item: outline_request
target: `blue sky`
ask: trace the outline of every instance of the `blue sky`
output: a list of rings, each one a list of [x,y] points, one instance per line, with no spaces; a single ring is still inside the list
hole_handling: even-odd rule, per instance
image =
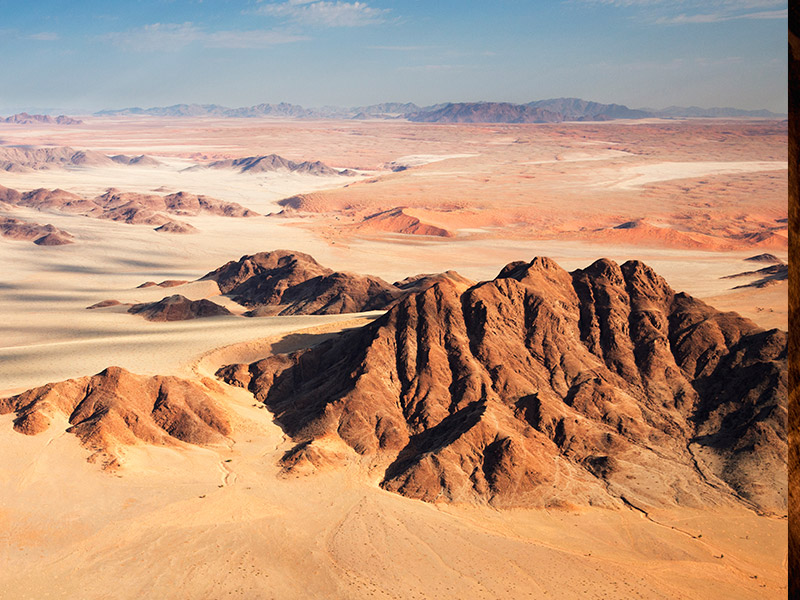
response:
[[[125,2],[102,0],[14,2],[0,0],[0,111],[57,107],[72,111],[196,102],[238,106],[286,101],[307,106],[368,104],[386,101],[412,101],[419,104],[482,100],[521,102],[556,97],[573,97],[658,109],[670,105],[729,106],[786,112],[786,57],[787,3],[773,0],[495,0],[488,2],[465,0],[357,0],[129,0]]]

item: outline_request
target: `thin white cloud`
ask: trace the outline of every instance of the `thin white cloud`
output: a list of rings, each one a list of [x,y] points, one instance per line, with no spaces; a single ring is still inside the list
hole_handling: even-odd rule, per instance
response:
[[[180,24],[156,23],[123,32],[113,32],[102,35],[100,39],[124,48],[137,51],[175,51],[195,43],[206,47],[243,49],[244,48],[261,48],[309,39],[305,36],[291,34],[275,30],[227,30],[210,32],[196,26],[190,22]]]
[[[723,12],[688,14],[683,13],[678,15],[667,17],[659,17],[653,21],[658,24],[690,24],[713,23],[744,19],[749,20],[759,20],[788,19],[788,9],[764,11],[734,14]]]
[[[257,8],[255,13],[282,18],[301,24],[318,27],[357,27],[381,23],[385,21],[388,10],[371,7],[365,1],[345,2],[338,0],[332,1],[293,0],[278,3],[269,3]]]
[[[735,20],[771,20],[788,18],[787,3],[783,0],[618,0],[568,0],[569,3],[600,5],[637,10],[637,18],[651,23],[665,25],[700,24],[716,23]]]
[[[35,33],[28,36],[29,39],[40,41],[55,41],[60,39],[60,37],[57,33],[51,32],[38,32],[40,33]]]

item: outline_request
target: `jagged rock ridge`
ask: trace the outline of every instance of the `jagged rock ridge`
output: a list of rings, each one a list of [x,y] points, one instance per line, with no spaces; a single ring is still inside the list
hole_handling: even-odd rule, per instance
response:
[[[381,484],[384,488],[427,501],[489,501],[499,506],[606,505],[707,506],[741,502],[759,509],[782,512],[786,505],[786,333],[764,330],[733,313],[722,313],[683,293],[675,293],[662,278],[637,260],[619,265],[603,260],[569,274],[549,259],[508,264],[496,278],[462,291],[447,280],[400,300],[386,315],[369,325],[306,350],[221,369],[218,374],[229,383],[246,387],[275,414],[277,421],[304,451],[291,454],[290,469],[322,438],[338,436],[359,453],[388,463]]]

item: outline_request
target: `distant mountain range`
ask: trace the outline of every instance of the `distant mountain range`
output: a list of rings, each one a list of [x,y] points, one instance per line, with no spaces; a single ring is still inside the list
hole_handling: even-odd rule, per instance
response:
[[[181,104],[143,109],[139,107],[98,111],[95,116],[133,116],[245,118],[270,117],[301,119],[405,119],[418,122],[457,123],[547,123],[569,121],[603,121],[615,119],[674,118],[780,118],[786,116],[765,110],[745,110],[730,108],[669,107],[664,109],[631,109],[621,104],[605,104],[574,98],[558,98],[519,104],[504,102],[470,102],[448,103],[421,107],[413,103],[386,103],[348,108],[327,106],[319,108],[305,108],[299,105],[286,103],[272,104],[260,104],[248,107],[231,108],[214,104]]]
[[[25,124],[32,124],[41,123],[46,124],[73,125],[82,124],[83,121],[59,114],[56,118],[49,115],[39,114],[29,114],[25,112],[21,112],[5,118],[0,117],[0,123]]]

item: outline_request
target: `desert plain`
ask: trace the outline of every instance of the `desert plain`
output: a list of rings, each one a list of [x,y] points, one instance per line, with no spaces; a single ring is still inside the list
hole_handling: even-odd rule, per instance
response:
[[[83,123],[69,126],[0,124],[0,149],[65,148],[108,155],[148,156],[140,165],[91,160],[63,165],[20,163],[0,171],[0,186],[21,193],[59,189],[84,199],[103,196],[110,188],[134,196],[202,195],[258,213],[247,217],[172,211],[188,232],[157,231],[153,226],[55,205],[0,203],[0,216],[50,226],[70,235],[70,243],[49,246],[0,236],[0,399],[53,382],[90,376],[113,366],[144,376],[175,376],[201,384],[231,422],[223,438],[204,444],[133,442],[116,447],[112,465],[68,431],[70,414],[51,414],[48,427],[32,436],[14,430],[14,413],[0,416],[0,562],[6,569],[0,596],[10,598],[743,598],[778,598],[786,596],[786,510],[760,510],[745,502],[605,506],[565,501],[537,507],[502,506],[486,501],[423,501],[378,487],[385,465],[332,436],[315,439],[324,455],[341,459],[287,472],[280,464],[297,443],[249,391],[218,379],[218,369],[312,346],[380,318],[384,311],[243,317],[247,309],[204,276],[232,260],[277,249],[305,252],[330,269],[398,282],[409,276],[454,270],[471,282],[493,280],[507,263],[547,256],[568,271],[585,268],[600,258],[642,261],[670,285],[723,311],[735,311],[764,330],[787,329],[787,282],[779,267],[787,262],[787,123],[779,120],[648,120],[545,124],[450,124],[368,121],[122,117],[83,117]],[[127,311],[128,305],[156,302],[171,294],[218,303],[231,314],[177,321],[150,321]],[[319,161],[332,169],[247,171],[211,163],[274,154],[297,163]],[[570,490],[567,476],[552,485]],[[119,304],[86,310],[108,299]]]

